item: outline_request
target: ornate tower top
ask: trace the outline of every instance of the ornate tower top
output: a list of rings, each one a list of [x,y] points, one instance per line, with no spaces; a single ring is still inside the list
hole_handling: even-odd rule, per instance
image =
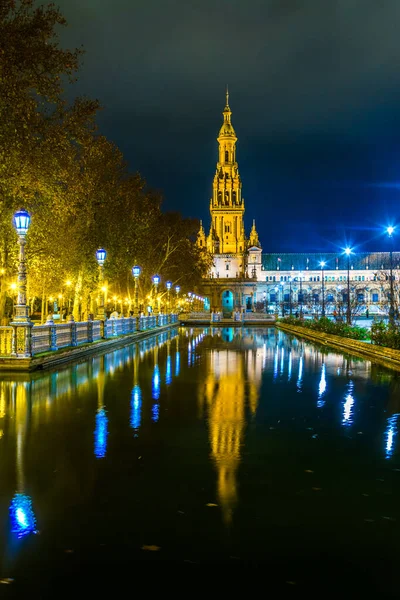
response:
[[[226,104],[222,114],[223,114],[224,120],[219,132],[218,141],[220,143],[224,141],[224,139],[229,139],[232,141],[236,142],[237,140],[236,134],[234,129],[231,123],[231,117],[232,113],[229,104],[229,94],[228,87],[227,85],[226,94]]]
[[[253,219],[253,223],[249,238],[249,246],[252,247],[260,247],[259,237],[257,232],[255,223],[255,219]]]

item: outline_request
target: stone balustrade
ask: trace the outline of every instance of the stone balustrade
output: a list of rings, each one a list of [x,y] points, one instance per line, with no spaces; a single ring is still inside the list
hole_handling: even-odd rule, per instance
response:
[[[150,316],[111,318],[103,322],[99,320],[79,322],[75,322],[72,316],[69,316],[66,323],[55,323],[50,316],[45,324],[26,328],[26,333],[29,337],[30,352],[31,356],[47,352],[52,352],[62,348],[73,347],[94,342],[103,339],[108,339],[165,326],[169,324],[178,323],[177,314],[159,314]],[[19,357],[16,345],[15,325],[0,327],[0,357]]]

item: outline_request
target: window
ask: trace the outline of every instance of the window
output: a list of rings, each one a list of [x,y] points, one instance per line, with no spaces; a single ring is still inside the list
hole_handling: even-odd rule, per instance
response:
[[[289,293],[285,293],[284,296],[284,300],[285,302],[289,302]]]
[[[203,244],[203,240],[200,240],[199,245],[202,246]]]
[[[363,293],[359,293],[357,297],[358,301],[358,302],[363,303],[364,303],[364,295]]]
[[[327,297],[327,301],[329,302],[333,302],[334,300],[334,298],[332,294],[328,294]]]
[[[232,193],[232,200],[235,205],[236,203],[236,193],[234,190]]]
[[[226,224],[225,227],[225,233],[229,233],[230,231],[230,224]]]
[[[229,271],[230,267],[230,265],[228,264],[226,264],[226,270]]]
[[[270,296],[270,302],[272,303],[276,303],[277,301],[277,295],[275,293],[271,293]]]
[[[226,162],[229,161],[229,152],[227,151],[225,151],[225,160]]]
[[[372,293],[372,301],[374,302],[378,302],[379,300],[379,294],[377,293]]]

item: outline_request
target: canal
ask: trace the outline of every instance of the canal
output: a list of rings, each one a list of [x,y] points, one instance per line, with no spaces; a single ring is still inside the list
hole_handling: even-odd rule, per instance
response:
[[[0,582],[22,592],[82,573],[130,573],[135,563],[180,565],[181,569],[218,562],[237,568],[252,565],[268,566],[268,584],[305,589],[374,591],[398,597],[400,469],[400,375],[370,362],[334,352],[270,328],[182,328],[169,331],[58,371],[23,375],[0,375]]]

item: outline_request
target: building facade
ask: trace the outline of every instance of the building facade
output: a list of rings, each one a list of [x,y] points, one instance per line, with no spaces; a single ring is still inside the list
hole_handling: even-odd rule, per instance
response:
[[[273,254],[263,253],[254,220],[249,236],[245,232],[244,221],[245,203],[242,194],[242,182],[239,172],[236,149],[237,137],[232,122],[232,114],[229,104],[229,95],[227,90],[222,125],[217,138],[218,146],[218,159],[212,187],[212,196],[210,200],[210,228],[207,236],[201,221],[197,242],[198,246],[206,249],[213,255],[213,264],[207,277],[203,281],[202,294],[208,298],[211,311],[229,316],[235,311],[256,311],[286,313],[295,313],[299,310],[312,313],[342,311],[350,292],[353,314],[365,312],[386,313],[389,304],[390,270],[393,274],[396,301],[398,305],[398,271],[400,264],[400,252],[352,253],[348,256],[342,253],[314,254]]]

